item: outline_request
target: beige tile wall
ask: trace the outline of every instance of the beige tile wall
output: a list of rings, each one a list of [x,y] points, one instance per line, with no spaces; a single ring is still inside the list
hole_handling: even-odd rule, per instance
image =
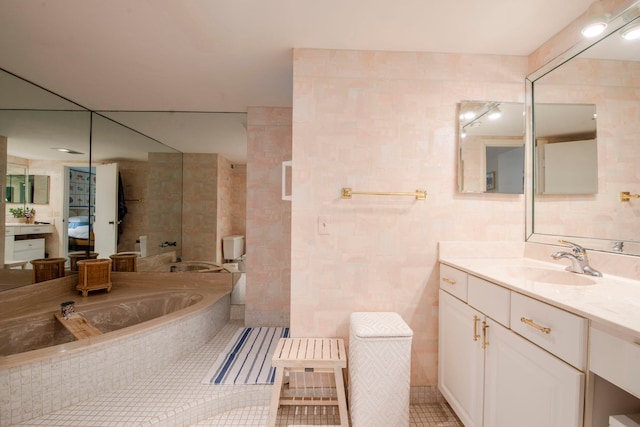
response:
[[[183,177],[182,154],[170,153],[149,153],[148,174],[148,192],[145,201],[149,219],[147,223],[148,247],[148,255],[154,255],[170,251],[177,251],[179,257],[183,246],[182,239],[182,229],[183,187],[183,180],[188,178]],[[178,242],[176,247],[161,248],[160,244],[165,241]],[[154,215],[154,212],[162,212],[162,215]]]
[[[183,224],[183,259],[189,261],[207,261],[222,262],[222,237],[233,234],[245,235],[246,187],[246,165],[233,165],[229,160],[217,154],[203,153],[187,153],[183,155],[184,171],[183,204],[182,220]]]
[[[291,247],[291,202],[281,200],[281,170],[282,162],[291,159],[291,116],[292,112],[290,108],[249,108],[248,113],[248,134],[246,246],[247,260],[245,323],[252,326],[280,326],[289,324]]]
[[[293,336],[337,336],[348,338],[349,314],[354,311],[397,311],[414,331],[412,351],[412,386],[427,386],[437,384],[438,275],[437,246],[439,240],[524,240],[524,200],[522,195],[465,195],[456,192],[457,155],[456,105],[459,101],[476,99],[523,102],[527,57],[296,49],[294,53],[292,252],[291,284],[291,326]],[[351,200],[342,200],[339,193],[343,186],[359,191],[412,191],[425,188],[430,194],[425,202],[406,197],[355,197]],[[328,234],[318,234],[318,221],[328,223]]]
[[[218,154],[198,154],[184,153],[183,158],[183,177],[184,183],[182,191],[183,196],[182,215],[182,229],[183,243],[182,258],[187,261],[212,261],[216,259],[216,243],[218,239],[216,221],[218,210],[217,190],[218,180]]]

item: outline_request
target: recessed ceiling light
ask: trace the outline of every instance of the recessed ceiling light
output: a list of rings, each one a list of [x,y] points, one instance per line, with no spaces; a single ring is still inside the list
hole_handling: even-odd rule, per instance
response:
[[[84,154],[84,153],[70,149],[66,148],[51,148],[54,150],[65,153],[77,155]]]
[[[624,30],[621,35],[626,40],[635,40],[640,38],[640,24],[639,24]]]
[[[581,32],[584,37],[589,38],[595,37],[603,33],[607,27],[607,23],[599,20],[599,21],[592,22],[588,24],[583,28]]]

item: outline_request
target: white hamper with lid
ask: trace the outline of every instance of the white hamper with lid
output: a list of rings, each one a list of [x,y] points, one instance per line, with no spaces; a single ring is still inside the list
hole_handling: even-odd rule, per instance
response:
[[[411,346],[413,332],[398,314],[393,312],[353,312],[350,318],[349,363],[349,403],[352,427],[384,427],[409,426]]]

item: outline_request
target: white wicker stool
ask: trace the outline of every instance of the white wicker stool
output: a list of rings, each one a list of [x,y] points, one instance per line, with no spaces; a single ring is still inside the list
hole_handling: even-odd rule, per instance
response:
[[[280,338],[272,359],[272,365],[276,370],[276,376],[272,393],[271,402],[267,426],[271,427],[275,426],[278,407],[282,405],[338,405],[342,427],[348,427],[349,425],[343,375],[343,370],[347,365],[347,357],[343,339],[333,338]],[[334,373],[337,395],[337,399],[310,397],[282,397],[281,394],[285,369],[290,371],[315,372],[323,372],[330,371]]]

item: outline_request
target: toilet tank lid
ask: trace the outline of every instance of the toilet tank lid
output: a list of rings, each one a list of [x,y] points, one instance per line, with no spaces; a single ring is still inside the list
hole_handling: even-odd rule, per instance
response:
[[[380,338],[403,337],[412,337],[413,332],[398,313],[392,312],[352,312],[350,318],[350,327],[352,332],[356,337],[363,338]]]
[[[234,240],[244,238],[244,236],[242,235],[231,235],[223,237],[223,239],[232,240]]]

